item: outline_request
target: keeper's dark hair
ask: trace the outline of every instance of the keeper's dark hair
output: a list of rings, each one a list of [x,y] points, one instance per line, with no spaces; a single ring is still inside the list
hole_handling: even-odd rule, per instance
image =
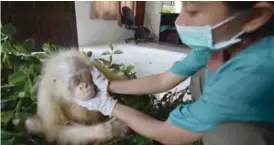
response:
[[[257,2],[261,2],[259,1],[225,1],[225,2],[231,10],[232,12],[235,11],[243,11],[251,9]],[[263,26],[255,32],[252,34],[250,35],[274,35],[274,16],[272,16],[270,20]],[[273,2],[269,2],[272,3],[274,6],[274,3]]]

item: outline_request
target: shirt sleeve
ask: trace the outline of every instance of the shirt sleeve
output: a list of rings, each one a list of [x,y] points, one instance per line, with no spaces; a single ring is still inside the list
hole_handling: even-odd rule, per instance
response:
[[[186,76],[190,76],[206,65],[211,54],[211,52],[210,51],[205,49],[206,50],[197,50],[193,49],[188,55],[181,60],[180,61],[176,61],[169,70],[173,73],[179,75]]]
[[[252,65],[240,63],[239,62],[233,65],[228,64],[214,75],[207,84],[201,97],[191,104],[185,105],[180,105],[170,113],[168,120],[174,125],[192,132],[205,132],[216,127],[219,124],[227,121],[236,120],[255,120],[260,121],[260,119],[273,120],[273,110],[270,109],[272,103],[267,103],[274,101],[273,96],[272,97],[268,94],[273,94],[273,85],[274,79],[270,79],[274,71],[270,71],[268,66],[264,69],[263,65],[256,65],[255,69]]]

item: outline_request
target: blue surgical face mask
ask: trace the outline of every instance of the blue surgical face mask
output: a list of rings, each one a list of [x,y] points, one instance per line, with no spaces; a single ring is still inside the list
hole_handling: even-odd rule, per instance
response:
[[[213,41],[213,36],[212,31],[218,27],[236,18],[240,13],[237,14],[232,16],[224,20],[213,26],[208,25],[204,26],[182,26],[175,23],[176,28],[182,42],[190,47],[190,48],[199,50],[200,49],[209,49],[213,51],[216,51],[227,47],[237,43],[241,41],[241,39],[239,38],[237,38],[245,32],[243,31],[240,32],[234,36],[229,40],[221,42],[214,44]]]

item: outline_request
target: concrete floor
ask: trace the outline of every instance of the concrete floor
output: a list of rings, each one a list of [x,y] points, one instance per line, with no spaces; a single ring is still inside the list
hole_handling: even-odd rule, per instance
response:
[[[142,44],[113,44],[114,49],[118,49],[123,51],[123,55],[116,55],[113,59],[114,63],[123,63],[126,65],[130,65],[130,64],[135,66],[136,75],[139,77],[146,76],[163,72],[168,70],[172,65],[176,61],[181,59],[185,57],[190,50],[187,48],[181,48],[181,47],[164,44],[152,43],[144,43]],[[79,49],[85,51],[93,51],[93,58],[108,58],[100,54],[109,49],[108,45],[100,45],[98,46],[83,47]],[[186,80],[171,90],[178,90],[186,88],[189,84],[189,79]],[[162,93],[155,94],[159,99],[164,94]],[[190,99],[190,96],[185,96],[184,99]]]

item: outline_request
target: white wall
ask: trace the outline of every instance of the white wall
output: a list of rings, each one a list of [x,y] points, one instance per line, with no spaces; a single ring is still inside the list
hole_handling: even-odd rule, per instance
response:
[[[87,46],[101,44],[105,44],[111,42],[117,42],[122,41],[123,43],[126,38],[133,37],[133,32],[125,29],[118,26],[117,21],[94,20],[89,19],[90,3],[89,1],[75,1],[76,20],[77,26],[78,40],[79,46]],[[165,1],[146,1],[144,24],[144,25],[152,30],[157,40],[158,40],[159,36],[160,15],[162,4],[162,2],[167,2]],[[175,6],[177,6],[180,1],[175,1]],[[176,8],[177,12],[178,8]]]
[[[118,22],[116,21],[95,20],[91,20],[89,17],[90,7],[90,2],[88,1],[75,1],[75,5],[76,19],[78,38],[78,42],[80,47],[93,45],[104,44],[111,42],[116,42],[123,41],[123,43],[126,38],[133,36],[133,32],[125,29],[118,26]]]

